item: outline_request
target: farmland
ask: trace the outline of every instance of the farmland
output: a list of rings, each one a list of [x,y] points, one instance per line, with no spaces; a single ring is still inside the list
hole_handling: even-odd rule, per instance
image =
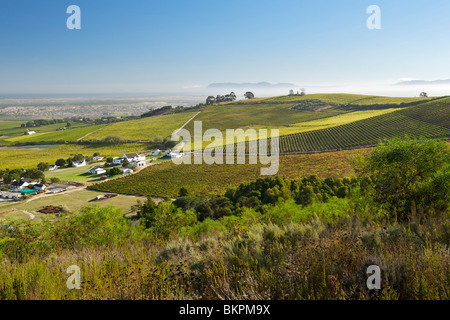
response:
[[[87,133],[100,128],[100,126],[93,126],[79,122],[72,122],[70,128],[62,131],[58,131],[59,128],[66,126],[66,123],[58,123],[44,126],[27,128],[37,133],[33,135],[23,135],[27,129],[20,126],[25,122],[12,121],[10,122],[0,122],[0,145],[10,145],[18,142],[22,143],[35,142],[40,142],[44,141],[48,142],[64,140],[65,141],[72,141],[77,139]]]
[[[243,182],[257,179],[260,175],[261,165],[229,165],[225,164],[201,165],[175,165],[171,160],[163,163],[149,167],[136,174],[126,177],[93,185],[90,189],[99,191],[123,193],[137,195],[147,195],[165,197],[175,197],[182,186],[198,194],[216,194],[224,192],[227,188],[236,186]],[[353,156],[360,154],[366,154],[370,149],[357,150],[307,155],[288,155],[280,157],[279,175],[283,175],[289,178],[296,178],[316,174],[321,177],[328,177],[337,176],[342,177],[354,175],[350,162]]]
[[[351,94],[309,94],[311,95],[299,96],[294,95],[292,96],[283,96],[270,98],[263,100],[266,103],[285,103],[294,102],[298,101],[305,100],[317,99],[325,102],[345,105],[350,104],[370,105],[383,104],[397,104],[414,102],[423,101],[425,102],[431,99],[431,97],[422,97],[418,98],[412,97],[394,97],[374,96]]]
[[[30,212],[36,216],[36,222],[47,216],[48,215],[36,212],[43,207],[50,205],[55,206],[61,206],[72,211],[78,210],[87,204],[91,200],[105,193],[100,193],[95,191],[83,190],[77,190],[72,192],[67,192],[37,199],[32,201],[8,204],[0,204],[0,218],[16,219],[25,218],[29,218],[22,212],[25,211]],[[120,195],[116,197],[96,202],[95,203],[103,207],[111,205],[122,210],[126,213],[130,212],[131,206],[135,205],[140,197]]]
[[[46,132],[38,133],[31,135],[25,135],[7,139],[7,141],[14,142],[26,143],[45,142],[70,141],[75,141],[80,138],[90,133],[105,127],[107,125],[97,125],[95,126],[90,126],[82,127],[74,129],[69,129],[61,131]]]
[[[395,112],[338,126],[325,129],[284,136],[280,140],[280,150],[282,153],[293,152],[304,152],[322,150],[330,150],[375,144],[384,139],[407,135],[419,137],[446,137],[450,135],[450,129],[423,122],[404,116],[399,113]]]
[[[303,122],[334,116],[343,113],[342,111],[328,110],[325,112],[316,113],[310,112],[298,112],[289,108],[295,104],[245,104],[227,104],[207,107],[202,112],[195,120],[203,122],[203,131],[212,128],[223,131],[227,129],[248,128],[278,128],[282,130],[285,127]],[[186,129],[193,133],[194,124],[192,121],[186,128]]]
[[[164,138],[172,134],[172,132],[179,128],[195,114],[194,112],[185,112],[174,114],[157,116],[117,123],[112,124],[93,134],[86,138],[85,140],[98,139],[104,138],[112,135],[119,136],[123,139],[135,141],[141,141],[152,140],[156,138]]]
[[[148,151],[149,146],[145,144],[126,144],[106,146],[85,146],[72,144],[62,145],[56,145],[50,148],[30,148],[8,147],[0,148],[0,171],[7,168],[12,169],[24,167],[25,168],[34,168],[41,162],[47,162],[52,165],[57,159],[63,158],[66,159],[77,154],[82,154],[86,156],[91,156],[97,152],[106,157],[119,156],[125,153],[143,152]]]

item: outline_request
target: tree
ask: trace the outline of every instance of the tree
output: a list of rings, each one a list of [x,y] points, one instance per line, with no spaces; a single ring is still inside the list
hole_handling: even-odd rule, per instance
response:
[[[189,191],[184,187],[180,188],[180,189],[178,193],[178,197],[185,197],[189,195]]]
[[[121,171],[119,168],[115,167],[111,169],[110,169],[108,173],[109,176],[113,176],[118,175],[122,172]]]
[[[289,90],[289,95],[294,95],[295,94],[294,90],[290,89],[292,90]]]
[[[45,179],[45,175],[43,171],[39,169],[30,169],[21,175],[25,178],[29,178],[38,181],[44,180]]]
[[[367,178],[367,191],[376,203],[381,204],[394,220],[408,220],[413,212],[418,208],[424,213],[431,211],[445,210],[448,206],[450,195],[450,149],[447,143],[442,141],[408,138],[395,138],[380,145],[366,158],[361,157],[354,162],[355,171],[361,177]]]
[[[78,154],[74,156],[73,159],[75,161],[81,161],[85,158],[84,157],[82,154]]]
[[[148,228],[152,227],[156,219],[155,219],[157,207],[156,203],[155,203],[151,197],[148,197],[146,201],[143,205],[139,205],[139,209],[137,215],[138,218],[141,223],[147,228]]]
[[[206,100],[206,105],[212,105],[216,102],[216,98],[213,96],[208,96]]]
[[[427,93],[425,92],[421,92],[420,95],[420,97],[428,97]]]
[[[49,165],[48,163],[40,162],[37,166],[38,170],[42,171],[42,172],[47,170],[49,169]]]
[[[108,157],[107,159],[106,157],[106,163],[111,164],[113,163],[113,158],[112,157]]]
[[[66,127],[71,127],[71,123],[69,122],[67,122]]]
[[[50,177],[50,183],[53,183],[51,184],[56,183],[62,182],[61,181],[61,179],[56,177],[52,177],[51,179]]]
[[[127,168],[130,164],[129,160],[126,158],[125,158],[122,163],[122,167],[125,168]]]
[[[62,159],[58,159],[55,163],[56,166],[61,167],[65,166],[66,164],[66,160],[61,158]]]
[[[253,99],[255,97],[253,93],[251,92],[246,92],[244,95],[245,98],[248,99]]]

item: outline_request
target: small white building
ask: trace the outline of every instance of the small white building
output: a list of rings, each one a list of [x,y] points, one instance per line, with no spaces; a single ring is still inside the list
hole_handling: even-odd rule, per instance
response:
[[[161,151],[161,150],[158,149],[154,151],[151,155],[152,156],[159,156],[159,155]]]
[[[81,161],[73,161],[72,163],[72,167],[81,167],[86,166],[86,160],[84,159]]]
[[[121,173],[124,174],[130,174],[134,172],[132,169],[128,168],[123,168],[125,169],[121,169]]]
[[[32,135],[37,133],[34,131],[28,131],[27,130],[26,135]]]
[[[141,156],[136,153],[132,153],[134,154],[125,154],[121,157],[117,157],[113,158],[113,164],[116,165],[121,165],[125,159],[127,159],[130,165],[128,166],[133,167],[138,167],[145,166],[145,162],[146,156]]]
[[[91,159],[94,161],[99,161],[104,160],[104,157],[98,156],[96,156]]]
[[[10,191],[17,191],[27,189],[38,183],[32,179],[26,178],[22,178],[19,180],[14,180],[10,187],[9,188]]]
[[[102,168],[95,167],[88,170],[88,173],[97,175],[101,175],[106,173],[106,170]]]
[[[146,162],[144,161],[132,161],[129,166],[132,167],[144,167],[146,164]]]
[[[130,163],[134,161],[143,161],[147,158],[144,156],[140,156],[140,155],[136,153],[131,153],[133,154],[124,154],[122,157],[122,159],[127,159]]]
[[[58,169],[58,166],[54,165],[50,165],[49,167],[49,171],[54,171],[54,170]]]
[[[113,165],[121,165],[124,159],[119,157],[114,157],[113,160]]]
[[[184,156],[184,153],[182,152],[172,152],[169,154],[172,159],[175,158],[180,158]]]
[[[34,184],[34,189],[37,191],[42,191],[46,190],[47,187],[43,184],[36,184],[35,186]]]

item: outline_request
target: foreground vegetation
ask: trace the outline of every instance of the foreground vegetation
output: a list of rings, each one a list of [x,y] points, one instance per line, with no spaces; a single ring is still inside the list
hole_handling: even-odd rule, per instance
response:
[[[260,179],[229,189],[220,195],[204,196],[181,189],[176,202],[165,201],[157,205],[150,199],[139,204],[137,223],[124,218],[121,211],[112,207],[86,207],[77,213],[34,224],[16,222],[0,229],[0,299],[390,299],[448,299],[450,294],[449,253],[450,234],[449,203],[449,144],[435,141],[409,139],[392,141],[375,149],[370,155],[355,161],[356,176],[352,179],[322,178],[315,175],[293,180],[282,177]],[[381,290],[369,291],[366,286],[367,266],[376,264],[382,269]],[[66,270],[72,264],[81,268],[82,290],[67,290],[66,283],[69,276]],[[386,180],[398,182],[390,185]]]

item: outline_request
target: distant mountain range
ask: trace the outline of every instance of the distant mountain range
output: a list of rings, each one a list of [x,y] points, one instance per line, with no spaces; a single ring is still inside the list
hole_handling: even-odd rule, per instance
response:
[[[397,85],[435,85],[450,84],[450,79],[445,79],[447,80],[434,80],[430,81],[424,80],[414,80],[402,81],[395,84]]]
[[[242,89],[252,89],[256,88],[261,89],[278,89],[282,88],[283,89],[288,88],[293,89],[298,88],[298,86],[294,84],[288,83],[282,83],[272,84],[267,82],[251,83],[234,83],[228,82],[230,83],[213,83],[209,85],[208,84],[208,89],[227,89],[231,88]]]

